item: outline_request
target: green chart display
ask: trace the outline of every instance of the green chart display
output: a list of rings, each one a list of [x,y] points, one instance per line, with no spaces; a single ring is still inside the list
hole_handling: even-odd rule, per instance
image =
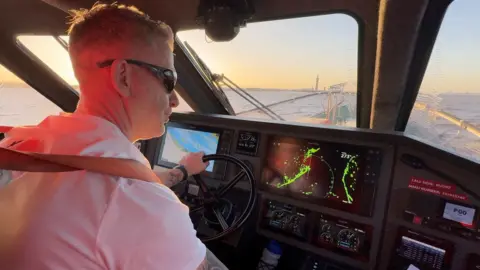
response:
[[[330,144],[323,145],[316,143],[311,143],[288,138],[278,138],[272,142],[267,159],[267,164],[264,169],[262,181],[266,184],[277,189],[287,191],[299,195],[308,196],[336,201],[345,204],[353,204],[355,200],[356,189],[361,167],[361,151],[355,151],[355,149],[343,149],[340,147],[334,147]]]

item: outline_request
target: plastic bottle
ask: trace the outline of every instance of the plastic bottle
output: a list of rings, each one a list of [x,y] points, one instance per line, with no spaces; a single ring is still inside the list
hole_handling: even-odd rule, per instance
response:
[[[271,270],[275,269],[281,256],[282,252],[282,250],[279,243],[274,240],[271,240],[267,246],[263,251],[263,253],[259,263],[257,267],[257,270]]]

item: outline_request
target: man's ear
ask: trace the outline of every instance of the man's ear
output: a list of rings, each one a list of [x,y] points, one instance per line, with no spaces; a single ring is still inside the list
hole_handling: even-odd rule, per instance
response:
[[[115,60],[111,66],[111,78],[112,84],[118,93],[123,97],[129,97],[131,94],[131,80],[132,74],[130,65],[124,60]]]

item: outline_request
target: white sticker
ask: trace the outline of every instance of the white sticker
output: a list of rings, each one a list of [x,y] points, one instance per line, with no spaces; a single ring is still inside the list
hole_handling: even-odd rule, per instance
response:
[[[198,196],[199,192],[199,187],[198,185],[190,184],[188,186],[188,193],[195,196]]]
[[[444,209],[443,218],[458,222],[467,225],[472,225],[475,214],[475,209],[473,208],[463,206],[455,204],[449,203],[447,202]]]
[[[420,269],[413,265],[409,265],[409,266],[407,270],[420,270]]]

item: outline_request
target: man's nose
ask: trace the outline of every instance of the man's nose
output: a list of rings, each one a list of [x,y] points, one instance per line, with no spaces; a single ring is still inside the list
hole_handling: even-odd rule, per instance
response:
[[[174,90],[170,96],[170,106],[173,108],[175,108],[179,106],[179,102],[180,102],[177,95],[176,91],[175,92]]]

